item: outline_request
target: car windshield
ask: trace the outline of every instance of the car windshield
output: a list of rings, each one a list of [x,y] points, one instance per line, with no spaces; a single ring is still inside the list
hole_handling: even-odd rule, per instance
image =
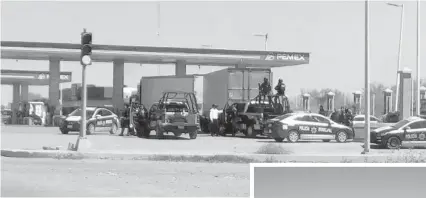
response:
[[[1,114],[7,116],[11,115],[12,113],[12,111],[1,111]]]
[[[355,116],[354,121],[364,121],[364,117],[356,117]]]
[[[166,112],[183,112],[183,111],[187,112],[188,110],[187,106],[183,103],[168,103],[170,104],[166,104]]]
[[[392,126],[397,129],[402,127],[410,122],[409,120],[405,119],[400,121],[394,125]]]
[[[69,116],[81,116],[81,109],[78,109],[74,110],[71,114],[70,112]],[[93,116],[94,112],[93,110],[86,110],[86,118],[89,118]]]
[[[286,114],[284,115],[278,116],[273,119],[275,119],[282,120],[288,118],[293,115],[295,114]]]

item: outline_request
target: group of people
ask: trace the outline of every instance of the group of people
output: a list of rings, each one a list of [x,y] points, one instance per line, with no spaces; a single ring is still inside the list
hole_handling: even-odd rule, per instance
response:
[[[353,116],[354,117],[350,109],[342,107],[341,108],[339,111],[335,109],[334,110],[331,114],[330,119],[337,123],[339,123],[348,126],[350,126],[353,120]],[[328,115],[321,104],[319,114],[326,116]]]
[[[264,79],[263,83],[259,86],[259,96],[260,94],[259,101],[259,102],[260,104],[263,98],[263,101],[265,101],[267,96],[269,103],[272,103],[272,98],[273,94],[272,93],[272,89],[270,84],[268,78],[264,78]],[[278,103],[278,98],[283,97],[285,96],[285,92],[286,86],[283,82],[284,81],[280,78],[277,85],[275,87],[276,94],[274,98],[274,102],[277,103]]]

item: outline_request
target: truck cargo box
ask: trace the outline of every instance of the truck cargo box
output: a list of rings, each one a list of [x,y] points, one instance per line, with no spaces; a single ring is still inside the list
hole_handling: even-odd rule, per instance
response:
[[[140,97],[142,103],[145,107],[150,108],[152,104],[158,102],[160,98],[163,94],[163,92],[170,91],[178,91],[191,92],[195,93],[200,110],[202,106],[203,100],[203,75],[187,75],[185,76],[164,76],[144,77],[141,79],[139,91]]]
[[[271,69],[237,68],[229,68],[221,70],[210,73],[204,75],[204,98],[203,102],[205,111],[209,109],[213,104],[217,104],[219,107],[219,109],[223,108],[226,103],[230,100],[236,102],[244,102],[250,100],[254,98],[258,95],[259,91],[258,87],[258,83],[262,83],[264,78],[268,78],[270,83],[272,83],[272,74]],[[271,84],[272,89],[274,84]]]

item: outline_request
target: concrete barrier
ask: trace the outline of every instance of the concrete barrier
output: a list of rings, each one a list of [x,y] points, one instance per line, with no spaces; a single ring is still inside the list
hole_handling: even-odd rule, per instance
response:
[[[348,163],[362,163],[367,161],[372,161],[383,162],[392,160],[396,160],[401,157],[397,155],[391,156],[383,154],[353,155],[340,156],[338,155],[294,155],[250,154],[241,154],[229,153],[215,154],[188,154],[172,153],[168,154],[164,153],[132,153],[108,151],[104,152],[82,152],[59,150],[33,150],[11,149],[1,149],[1,156],[5,157],[24,158],[42,158],[65,159],[86,159],[121,160],[134,160],[157,161],[198,162],[233,163],[250,163],[273,162],[303,162]]]

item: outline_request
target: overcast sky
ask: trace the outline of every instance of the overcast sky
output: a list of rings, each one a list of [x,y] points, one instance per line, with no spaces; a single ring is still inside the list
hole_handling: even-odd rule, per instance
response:
[[[203,45],[211,45],[215,48],[264,50],[263,38],[251,36],[255,33],[269,33],[270,37],[268,45],[269,50],[296,52],[311,52],[311,63],[307,65],[274,69],[274,82],[281,76],[287,85],[288,94],[292,95],[300,93],[300,89],[325,88],[335,88],[348,92],[364,87],[364,3],[359,1],[345,2],[292,2],[288,1],[276,2],[161,2],[161,37],[157,39],[157,7],[155,2],[3,2],[1,8],[1,41],[27,41],[79,43],[81,29],[86,28],[93,33],[94,44],[102,44],[195,47]],[[395,84],[398,49],[400,8],[388,6],[383,2],[371,2],[371,79],[388,85]],[[405,15],[402,51],[402,65],[411,68],[415,73],[416,57],[416,1],[405,1]],[[112,63],[94,63],[88,70],[88,83],[103,86],[112,86]],[[134,88],[142,76],[159,75],[156,66],[129,64],[125,67],[125,84]],[[2,69],[48,70],[48,61],[1,60]],[[81,82],[81,67],[78,62],[62,62],[61,71],[73,71],[73,82]],[[426,78],[426,39],[422,39],[423,60],[421,76]],[[219,68],[205,67],[200,70],[196,67],[188,67],[187,73],[206,73]],[[47,96],[49,88],[32,86],[29,90]],[[174,67],[162,66],[160,70],[162,76],[174,74]],[[2,104],[12,101],[12,94],[2,94]],[[11,86],[2,85],[2,93],[13,91]],[[421,28],[426,32],[426,20],[422,20]],[[422,10],[426,10],[426,3],[422,3]],[[62,87],[70,87],[69,83]],[[424,12],[422,18],[426,19]]]

